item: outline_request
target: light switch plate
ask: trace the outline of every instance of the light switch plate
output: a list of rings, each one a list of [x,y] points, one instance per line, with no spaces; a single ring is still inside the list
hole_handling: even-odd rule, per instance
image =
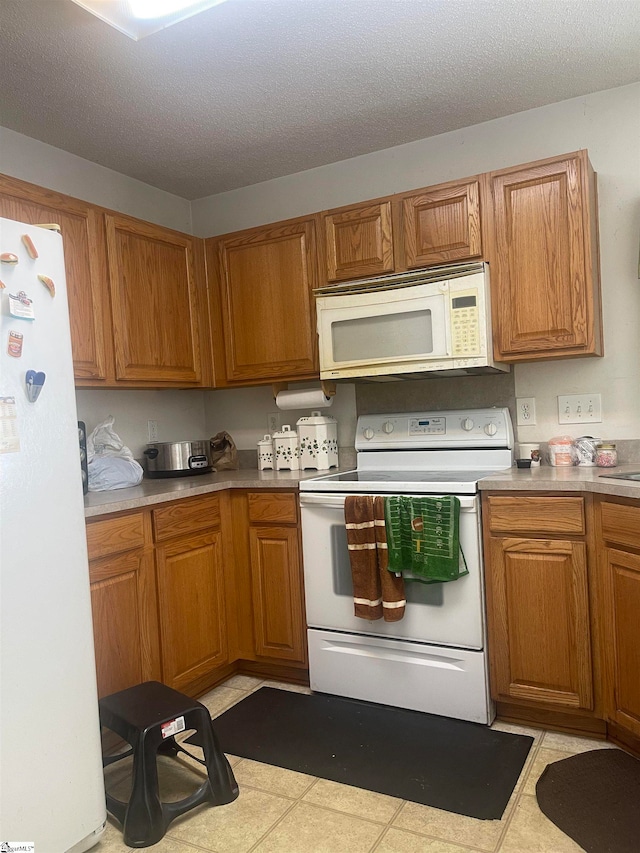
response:
[[[558,423],[597,423],[602,422],[602,416],[601,395],[598,393],[583,393],[585,394],[566,395],[558,396]]]

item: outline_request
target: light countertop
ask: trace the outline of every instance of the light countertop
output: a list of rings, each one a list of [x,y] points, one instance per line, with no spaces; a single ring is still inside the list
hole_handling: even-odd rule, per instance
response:
[[[99,492],[89,492],[85,497],[85,518],[145,507],[164,502],[186,497],[191,497],[228,489],[276,489],[297,488],[300,480],[337,472],[336,468],[325,471],[310,470],[300,471],[279,471],[251,469],[244,469],[175,478],[149,479],[145,477],[140,485],[130,488]]]
[[[480,491],[493,490],[516,491],[563,491],[601,493],[640,499],[640,482],[636,482],[612,478],[605,475],[640,471],[640,462],[620,465],[611,469],[578,466],[570,467],[554,467],[545,465],[532,469],[510,468],[479,480]]]
[[[185,497],[190,497],[228,489],[279,489],[296,488],[301,480],[337,472],[346,468],[334,469],[330,471],[260,471],[256,469],[244,469],[186,477],[162,479],[144,479],[140,485],[132,488],[101,492],[92,492],[85,496],[85,518],[141,508]],[[620,465],[613,469],[582,467],[556,468],[546,465],[536,469],[509,468],[481,479],[478,484],[481,491],[514,491],[593,492],[640,499],[640,483],[610,478],[602,474],[640,471],[640,462]]]

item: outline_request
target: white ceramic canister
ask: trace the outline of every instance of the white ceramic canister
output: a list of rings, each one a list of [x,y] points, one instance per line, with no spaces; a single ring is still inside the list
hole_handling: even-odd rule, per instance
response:
[[[265,434],[263,438],[257,443],[258,453],[258,469],[263,470],[274,469],[274,461],[273,442],[270,434]]]
[[[291,429],[290,425],[284,425],[281,431],[273,432],[273,449],[275,464],[275,470],[299,470],[299,460],[298,437],[296,431]]]
[[[310,416],[300,418],[297,422],[299,441],[300,468],[322,470],[338,466],[337,420],[330,416],[322,416],[319,411],[312,411]]]

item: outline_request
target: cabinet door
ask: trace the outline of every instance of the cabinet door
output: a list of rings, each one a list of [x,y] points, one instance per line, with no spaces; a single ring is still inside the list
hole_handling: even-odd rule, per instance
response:
[[[193,683],[203,678],[227,661],[227,654],[221,532],[214,532],[183,537],[156,547],[163,674],[165,683],[178,690],[187,691]]]
[[[494,216],[491,255],[491,282],[496,358],[505,361],[530,360],[543,357],[602,354],[599,271],[595,198],[595,179],[585,151],[564,158],[491,174]]]
[[[478,181],[472,181],[464,184],[431,188],[403,198],[402,204],[405,265],[408,269],[480,257],[482,254],[482,247],[480,223],[480,190]]]
[[[90,566],[91,593],[98,691],[101,697],[127,688],[147,680],[161,680],[161,672],[159,655],[156,590],[152,550],[139,550],[91,561]]]
[[[306,652],[300,558],[297,528],[268,526],[251,528],[249,532],[251,560],[252,590],[256,654],[260,656],[305,663]]]
[[[310,375],[317,371],[317,347],[312,289],[316,286],[317,268],[315,218],[256,229],[222,239],[217,242],[227,380],[263,380]]]
[[[324,215],[324,225],[326,272],[328,282],[367,276],[374,276],[394,271],[391,201],[384,201],[331,212]]]
[[[107,377],[107,356],[105,345],[104,326],[107,302],[107,291],[105,261],[105,242],[101,211],[91,205],[15,179],[0,176],[0,216],[34,225],[56,223],[60,226],[63,239],[75,378],[103,380]]]
[[[640,556],[613,549],[606,549],[605,577],[606,601],[604,619],[605,643],[605,664],[607,676],[607,716],[639,738],[640,736],[640,622],[638,617],[640,613]]]
[[[490,564],[488,568],[489,647],[491,664],[493,698],[528,700],[551,706],[592,709],[593,701],[586,549],[584,542],[539,539],[491,538],[490,543]]]
[[[197,383],[201,381],[200,342],[199,326],[202,309],[196,274],[194,238],[141,221],[105,214],[116,370],[116,378],[120,380]]]

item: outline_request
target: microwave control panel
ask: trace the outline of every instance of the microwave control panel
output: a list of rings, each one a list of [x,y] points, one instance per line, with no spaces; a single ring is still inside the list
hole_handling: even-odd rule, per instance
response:
[[[462,292],[458,292],[451,297],[451,334],[452,356],[457,357],[480,356],[480,322],[477,289],[473,288]]]

